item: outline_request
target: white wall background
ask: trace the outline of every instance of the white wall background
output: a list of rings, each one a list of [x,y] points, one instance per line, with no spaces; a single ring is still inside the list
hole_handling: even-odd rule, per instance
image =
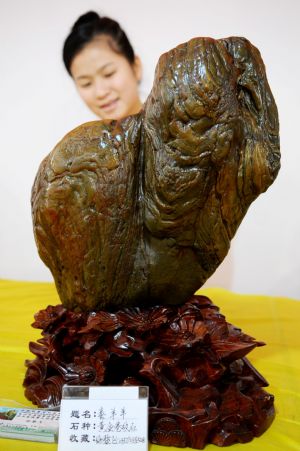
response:
[[[25,280],[52,280],[50,273],[38,257],[32,231],[30,204],[30,192],[39,163],[68,131],[81,123],[94,119],[78,97],[72,82],[65,71],[61,59],[62,44],[71,26],[80,14],[92,9],[115,18],[122,24],[144,64],[144,78],[141,90],[144,99],[151,88],[155,65],[160,54],[195,36],[227,37],[233,35],[245,36],[259,48],[266,65],[269,82],[279,109],[281,130],[282,168],[273,186],[252,205],[233,241],[230,253],[208,284],[222,286],[238,292],[288,296],[300,299],[300,190],[298,138],[300,95],[299,84],[300,0],[181,0],[25,0],[2,0],[0,7],[1,78],[0,89],[1,165],[0,188],[0,278]]]

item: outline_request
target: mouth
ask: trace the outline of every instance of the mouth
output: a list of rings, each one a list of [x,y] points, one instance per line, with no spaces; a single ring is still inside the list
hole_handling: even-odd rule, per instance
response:
[[[99,109],[106,112],[112,111],[116,108],[119,99],[115,99],[111,101],[106,103],[99,106]]]

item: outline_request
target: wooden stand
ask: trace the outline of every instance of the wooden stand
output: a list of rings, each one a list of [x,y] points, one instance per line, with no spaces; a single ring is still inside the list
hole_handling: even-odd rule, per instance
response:
[[[243,333],[239,329],[228,323],[218,309],[207,297],[195,295],[182,306],[157,306],[149,308],[126,308],[113,313],[104,311],[89,313],[75,313],[66,309],[62,305],[50,306],[36,314],[33,326],[43,330],[41,339],[36,343],[31,342],[29,346],[36,359],[26,362],[27,370],[24,383],[26,397],[40,407],[52,407],[60,404],[62,386],[66,384],[79,385],[146,385],[150,387],[149,413],[149,437],[151,442],[159,445],[202,449],[208,442],[221,446],[247,442],[260,435],[269,427],[274,417],[273,396],[262,389],[269,384],[253,367],[244,356],[254,348],[264,344]]]

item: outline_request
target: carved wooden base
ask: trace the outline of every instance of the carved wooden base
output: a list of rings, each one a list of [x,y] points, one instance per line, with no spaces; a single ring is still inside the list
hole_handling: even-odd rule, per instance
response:
[[[270,425],[274,417],[273,397],[261,388],[268,385],[265,379],[256,371],[245,357],[254,347],[264,345],[225,321],[224,317],[208,298],[203,296],[194,296],[182,306],[158,306],[150,308],[128,308],[112,313],[103,311],[87,314],[70,312],[62,306],[50,306],[36,314],[33,327],[41,328],[43,337],[36,343],[31,342],[29,346],[36,359],[26,362],[27,370],[24,383],[26,397],[41,408],[59,405],[63,384],[94,385],[146,385],[150,387],[149,430],[151,442],[163,445],[201,449],[209,442],[223,447],[238,442],[242,443],[262,434]]]

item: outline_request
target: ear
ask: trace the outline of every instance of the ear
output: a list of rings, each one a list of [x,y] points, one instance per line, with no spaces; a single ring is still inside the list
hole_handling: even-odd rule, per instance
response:
[[[133,67],[134,73],[138,83],[141,81],[142,77],[142,64],[141,60],[139,56],[135,56]]]

